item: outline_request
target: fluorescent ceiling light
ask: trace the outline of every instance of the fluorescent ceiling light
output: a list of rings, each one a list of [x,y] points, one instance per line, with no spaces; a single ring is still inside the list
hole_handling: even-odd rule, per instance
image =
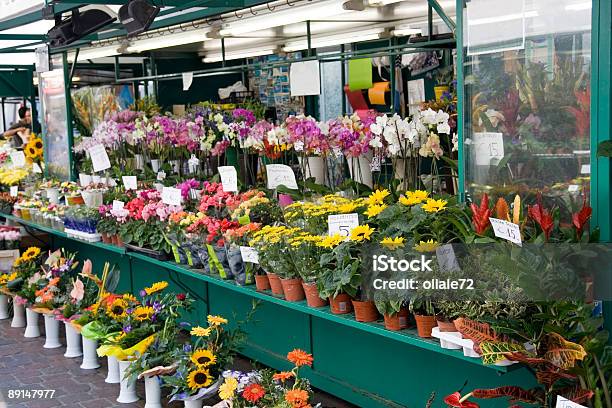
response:
[[[482,18],[473,19],[468,21],[468,25],[472,26],[485,25],[522,19],[538,17],[539,13],[536,11],[529,11],[529,12],[509,14],[499,16]]]
[[[398,27],[391,31],[391,35],[396,37],[403,36],[414,35],[418,35],[422,34],[422,30],[418,28],[402,27]]]
[[[113,56],[120,54],[118,50],[118,44],[113,46],[81,49],[79,52],[78,59],[80,61],[90,60]],[[72,52],[68,54],[68,62],[74,62],[75,57],[76,53]]]
[[[255,17],[234,21],[224,26],[219,32],[220,35],[225,37],[236,36],[250,32],[263,30],[269,28],[278,27],[305,21],[319,19],[323,16],[328,17],[348,12],[342,8],[343,1],[329,0],[318,3],[309,4],[302,6],[297,6]]]
[[[149,50],[164,48],[202,42],[211,39],[206,36],[211,30],[195,30],[190,32],[184,32],[147,39],[137,40],[126,48],[126,53],[137,53]]]
[[[317,37],[313,37],[311,41],[311,48],[318,48],[349,43],[381,39],[386,33],[386,28],[374,28],[376,29],[362,30],[357,32],[353,32]],[[283,48],[283,51],[290,52],[307,49],[308,47],[307,39],[302,40],[287,42]]]
[[[250,49],[238,50],[225,53],[225,60],[230,60],[247,58],[272,54],[278,51],[278,47],[273,47],[271,48],[264,48]],[[222,53],[207,54],[202,60],[204,63],[208,63],[217,62],[223,61],[223,57]]]
[[[592,8],[592,4],[589,0],[589,2],[578,3],[576,4],[572,4],[565,6],[565,10],[570,11],[576,11],[589,10]]]

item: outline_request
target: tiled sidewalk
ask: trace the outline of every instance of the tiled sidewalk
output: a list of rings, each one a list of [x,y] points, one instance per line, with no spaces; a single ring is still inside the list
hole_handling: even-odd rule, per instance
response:
[[[136,390],[142,399],[135,404],[120,404],[115,401],[119,391],[119,384],[106,384],[104,380],[107,372],[105,359],[100,359],[101,368],[94,370],[80,370],[81,358],[64,358],[65,347],[54,349],[44,349],[44,324],[41,317],[40,321],[41,337],[32,339],[23,338],[24,328],[10,328],[10,320],[0,320],[0,408],[52,408],[57,407],[98,408],[121,407],[125,408],[144,407],[144,386],[140,380]],[[53,399],[7,400],[7,393],[9,389],[30,390],[56,390]],[[316,392],[315,402],[321,402],[324,407],[345,408],[353,407],[352,405],[321,392]],[[238,358],[235,369],[249,370],[249,361]],[[176,403],[163,405],[174,408],[183,407],[182,403]],[[62,336],[62,344],[66,343]]]

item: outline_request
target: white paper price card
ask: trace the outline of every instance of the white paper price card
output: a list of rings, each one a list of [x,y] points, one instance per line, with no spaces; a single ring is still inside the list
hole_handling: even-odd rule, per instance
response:
[[[122,201],[118,200],[114,200],[112,206],[113,210],[120,210],[124,208],[125,203]]]
[[[23,151],[15,151],[10,154],[10,156],[13,167],[21,167],[25,166],[26,162],[26,160],[25,155]]]
[[[106,170],[110,168],[111,164],[108,155],[104,146],[99,144],[88,149],[89,154],[92,161],[93,169],[94,172],[98,172]]]
[[[331,236],[337,234],[346,237],[350,236],[351,231],[359,225],[358,213],[349,213],[351,214],[346,214],[328,215],[328,234]]]
[[[265,166],[266,168],[268,189],[276,189],[278,186],[283,185],[290,189],[299,189],[296,181],[295,175],[293,171],[290,166],[279,164],[270,164]]]
[[[583,174],[587,175],[591,174],[591,165],[589,164],[585,164],[581,166],[581,174]]]
[[[573,184],[568,186],[568,192],[573,193],[578,192],[581,186]]]
[[[444,272],[456,272],[461,270],[454,251],[452,244],[446,244],[440,246],[436,248],[436,252],[437,262],[440,268]]]
[[[497,165],[500,160],[504,158],[504,151],[503,134],[501,133],[487,132],[479,132],[474,134],[473,141],[476,165],[484,166],[493,165]]]
[[[182,195],[181,190],[176,188],[170,187],[163,187],[162,192],[162,199],[163,203],[176,206],[180,206],[182,202]]]
[[[489,218],[494,231],[495,236],[499,238],[505,239],[509,241],[517,244],[522,246],[521,234],[519,225],[512,223],[508,221],[494,218]]]
[[[251,247],[244,246],[240,246],[240,250],[243,261],[246,262],[252,263],[259,264],[259,260],[258,251],[255,249]]]
[[[43,173],[42,169],[38,163],[33,163],[33,172],[36,173],[42,174]]]
[[[11,186],[10,189],[10,195],[13,197],[17,197],[18,195],[18,186]]]
[[[221,166],[217,168],[221,179],[222,187],[225,192],[238,192],[237,176],[237,172],[234,166]]]
[[[122,180],[125,188],[127,190],[137,190],[137,176],[122,176]]]
[[[586,408],[585,406],[578,404],[563,397],[558,395],[557,397],[556,408]]]

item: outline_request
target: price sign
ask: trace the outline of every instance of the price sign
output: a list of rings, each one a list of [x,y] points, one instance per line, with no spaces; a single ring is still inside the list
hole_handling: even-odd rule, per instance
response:
[[[112,206],[113,210],[119,210],[123,209],[125,204],[123,201],[115,200],[114,199]]]
[[[33,163],[33,172],[36,173],[41,174],[43,173],[42,169],[38,163]]]
[[[137,176],[122,176],[122,180],[125,188],[127,190],[137,190]]]
[[[252,263],[259,264],[259,258],[257,250],[251,247],[244,246],[240,246],[240,250],[243,261],[246,262]]]
[[[92,161],[93,169],[94,172],[98,172],[103,171],[110,168],[111,166],[109,158],[105,148],[103,145],[99,144],[92,147],[88,149],[89,154]]]
[[[222,184],[222,187],[225,192],[238,192],[237,176],[237,172],[234,166],[219,166],[218,169]]]
[[[10,195],[13,197],[17,197],[18,195],[18,186],[11,186],[10,189]]]
[[[580,188],[580,186],[578,185],[569,185],[568,188],[568,192],[573,193],[578,192]]]
[[[180,206],[182,202],[182,197],[181,190],[176,188],[170,187],[163,187],[162,192],[162,202],[169,205]]]
[[[341,236],[348,237],[353,229],[359,225],[358,213],[349,213],[351,214],[346,214],[328,215],[328,234],[331,236],[336,234],[340,234]]]
[[[581,174],[588,175],[592,174],[591,173],[591,168],[590,164],[585,164],[581,166]]]
[[[158,181],[162,181],[165,180],[166,176],[166,173],[162,170],[157,173],[157,179]]]
[[[504,157],[504,146],[502,133],[486,132],[479,132],[474,134],[473,141],[475,156],[475,161],[476,165],[484,166],[495,165]]]
[[[557,397],[556,408],[586,408],[585,406],[578,404],[563,397],[558,395]]]
[[[438,264],[441,270],[447,272],[456,272],[461,270],[454,251],[452,244],[446,244],[440,246],[436,248],[436,255]]]
[[[522,242],[521,238],[520,227],[516,224],[512,223],[508,221],[494,218],[489,218],[494,231],[495,236],[499,238],[505,239],[518,245],[522,247]]]
[[[298,189],[296,180],[295,175],[292,169],[288,166],[280,164],[270,164],[265,166],[266,168],[268,189],[276,189],[278,186],[283,185],[290,189]]]
[[[26,160],[25,155],[23,151],[15,151],[10,154],[10,156],[13,167],[22,167],[26,165]]]

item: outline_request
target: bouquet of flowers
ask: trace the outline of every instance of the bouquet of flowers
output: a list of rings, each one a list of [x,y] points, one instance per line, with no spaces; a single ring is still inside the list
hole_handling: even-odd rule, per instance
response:
[[[62,249],[49,254],[48,258],[42,266],[43,273],[42,278],[47,283],[35,292],[36,297],[34,302],[37,306],[46,308],[52,310],[60,306],[65,303],[69,295],[68,288],[77,276],[76,268],[78,267],[79,262],[75,260],[76,253],[70,253]]]
[[[351,116],[345,116],[329,121],[327,125],[329,130],[330,142],[333,150],[337,155],[344,154],[345,157],[350,157],[355,158],[363,155],[367,153],[373,148],[383,147],[381,141],[373,136],[370,126],[376,121],[376,115],[370,111],[362,117],[355,113]]]
[[[20,241],[21,235],[19,229],[14,227],[0,227],[0,249],[5,249],[9,250],[14,249],[18,249]]]
[[[36,298],[36,291],[46,284],[46,280],[40,270],[43,255],[40,248],[36,247],[29,247],[14,263],[13,270],[17,277],[7,283],[7,288],[17,294],[16,298],[23,303],[28,303],[33,304]]]
[[[313,117],[303,116],[290,116],[285,120],[284,127],[286,128],[288,137],[288,143],[291,144],[296,152],[302,152],[307,156],[325,156],[330,150],[330,148],[327,125],[318,123]]]

